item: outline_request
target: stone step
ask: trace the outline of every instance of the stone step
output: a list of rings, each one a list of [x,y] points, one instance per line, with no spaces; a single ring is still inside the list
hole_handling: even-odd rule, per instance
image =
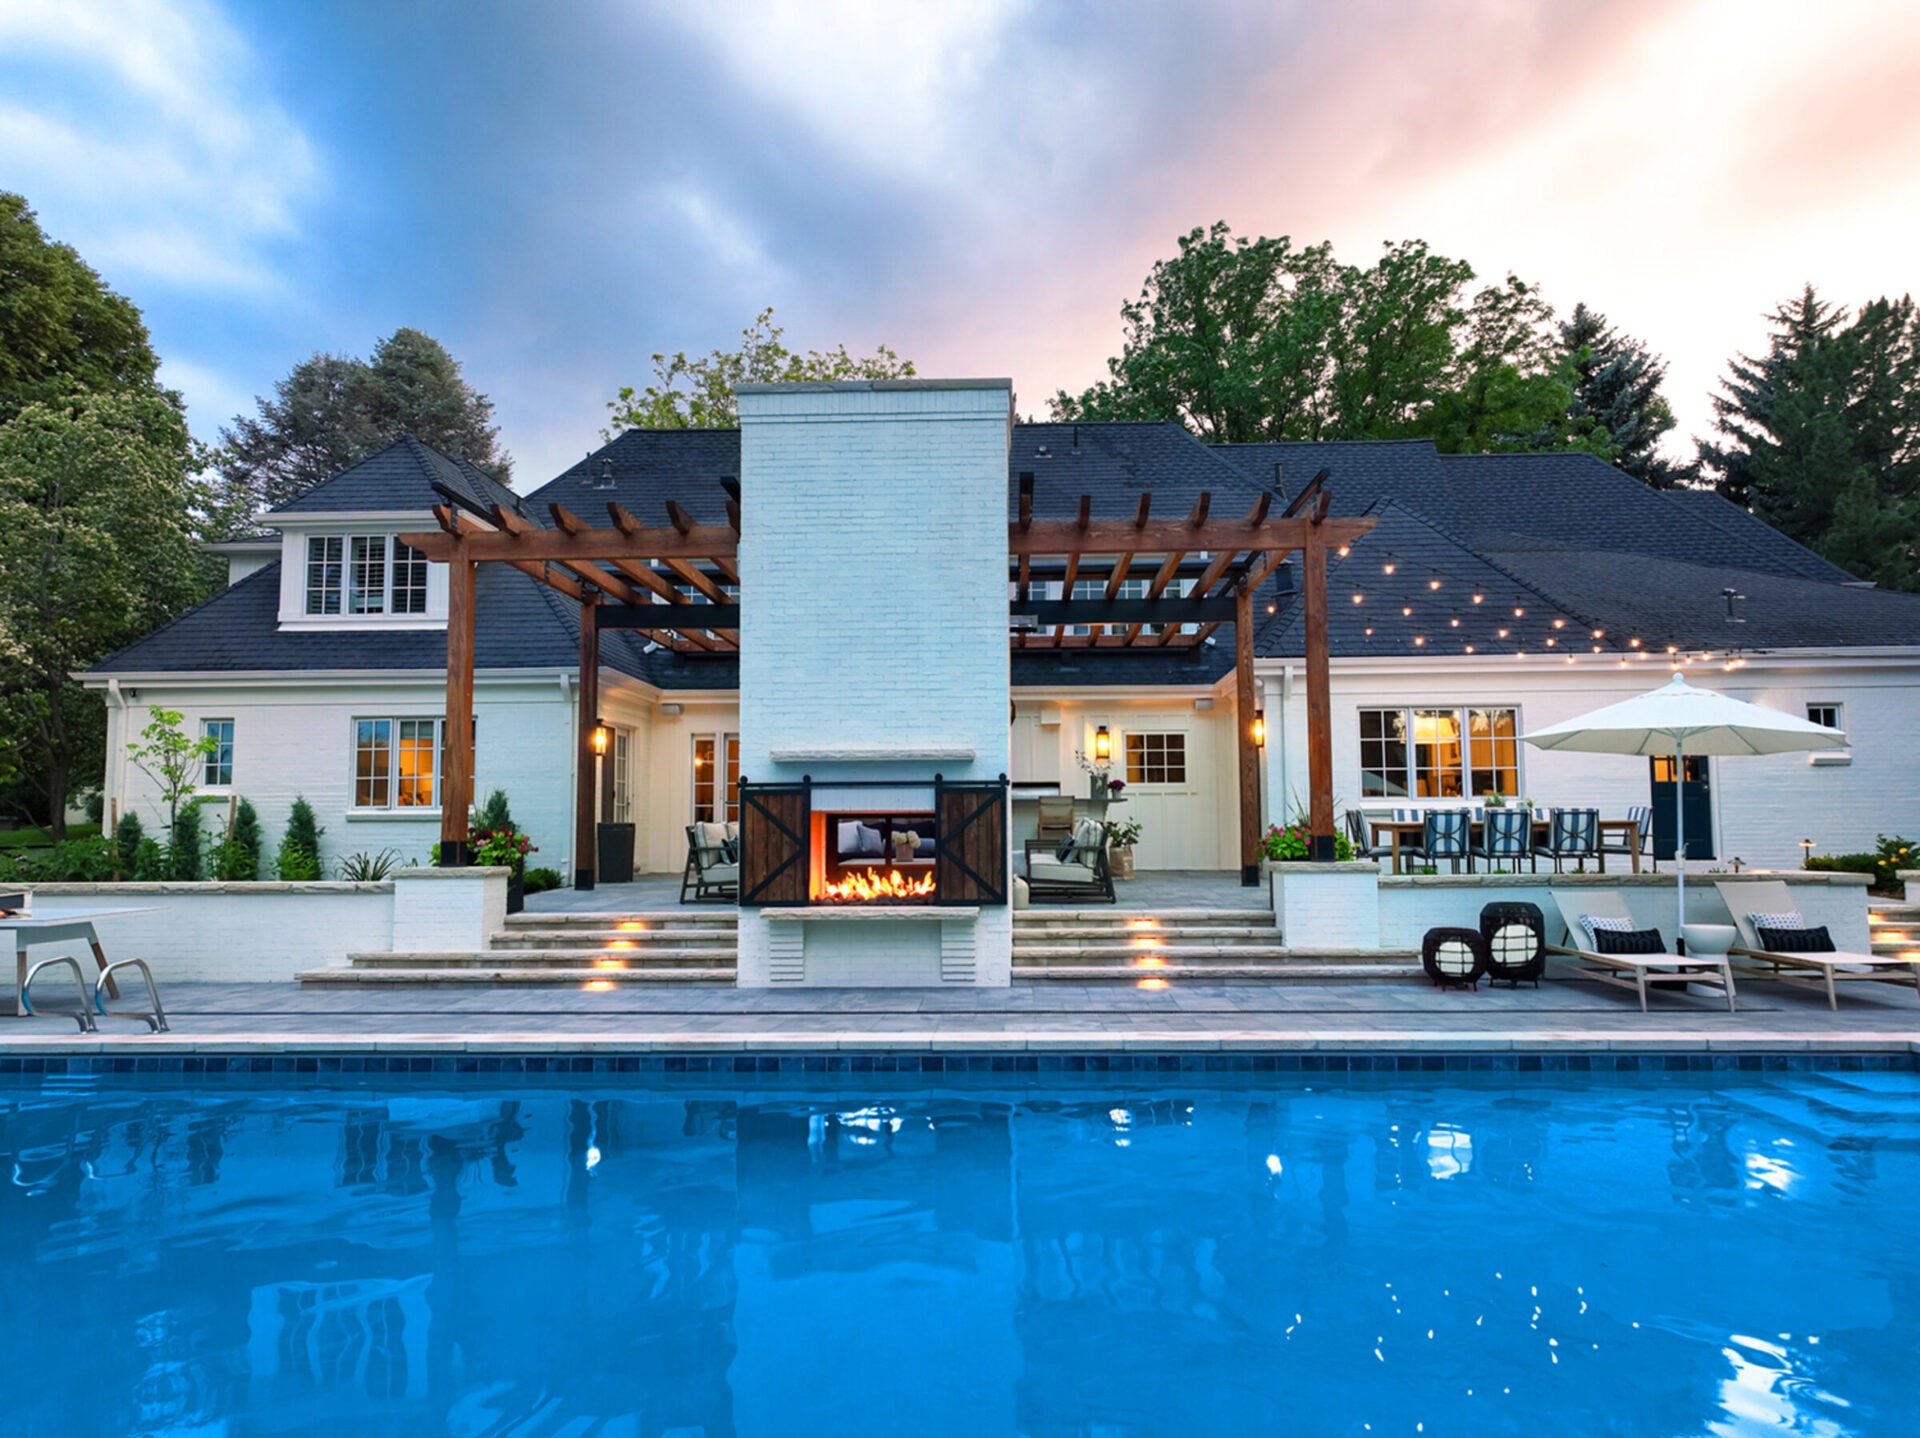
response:
[[[1884,937],[1876,933],[1871,941],[1871,952],[1877,955],[1896,957],[1910,956],[1920,954],[1920,939],[1906,937],[1892,938]]]
[[[348,954],[349,961],[355,968],[578,968],[601,967],[632,970],[696,968],[735,969],[735,957],[732,953],[708,949],[612,950],[599,949],[579,950],[510,949],[486,951],[404,952],[369,952]]]
[[[1037,928],[1022,926],[1014,930],[1015,945],[1034,942],[1048,943],[1090,939],[1107,942],[1151,940],[1168,943],[1194,938],[1210,942],[1231,942],[1239,940],[1272,942],[1279,931],[1271,922],[1263,925],[1194,925],[1190,924],[1137,927],[1122,925],[1066,925]]]
[[[731,951],[737,947],[737,933],[730,929],[676,927],[642,930],[626,930],[613,928],[591,929],[586,928],[553,930],[516,928],[493,936],[491,944],[494,949],[529,948],[625,948],[645,952],[661,947],[684,947]]]
[[[733,930],[737,928],[737,911],[731,906],[716,906],[708,910],[689,908],[660,911],[556,912],[524,912],[506,916],[507,929],[565,929],[582,928],[603,929],[633,926],[643,929],[699,927]]]
[[[1328,964],[1305,961],[1291,961],[1283,963],[1209,966],[1171,965],[1164,968],[1144,969],[1132,966],[1063,964],[1014,968],[1013,978],[1018,984],[1060,981],[1091,982],[1183,982],[1209,985],[1252,982],[1299,983],[1372,982],[1395,980],[1424,980],[1426,976],[1418,963],[1344,963]]]
[[[1188,944],[1140,948],[1125,944],[1025,945],[1015,946],[1012,959],[1016,964],[1064,961],[1138,961],[1153,959],[1169,964],[1178,962],[1245,961],[1286,958],[1290,951],[1277,941],[1262,945],[1222,945]]]
[[[304,971],[295,976],[305,986],[327,987],[501,985],[534,986],[560,986],[667,984],[679,986],[706,984],[731,986],[736,978],[732,968],[659,970],[578,968],[492,968],[334,968]]]
[[[1104,907],[1070,908],[1047,905],[1014,911],[1014,929],[1086,925],[1160,927],[1184,925],[1233,926],[1271,926],[1274,920],[1271,908],[1152,910],[1133,910]]]

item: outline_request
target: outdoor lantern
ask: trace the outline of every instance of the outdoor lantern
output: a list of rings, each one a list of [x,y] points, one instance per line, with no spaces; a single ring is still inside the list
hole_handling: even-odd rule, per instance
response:
[[[1257,746],[1264,747],[1266,736],[1265,724],[1263,711],[1256,711],[1253,719],[1252,730],[1253,741]]]
[[[1093,743],[1094,758],[1098,762],[1104,763],[1110,761],[1112,756],[1112,742],[1108,727],[1101,724],[1096,730]]]
[[[610,727],[603,722],[596,722],[591,735],[593,749],[596,755],[603,756],[607,754],[609,750],[612,736]]]
[[[1801,846],[1803,850],[1803,868],[1809,867],[1815,842],[1809,838],[1801,841]]]

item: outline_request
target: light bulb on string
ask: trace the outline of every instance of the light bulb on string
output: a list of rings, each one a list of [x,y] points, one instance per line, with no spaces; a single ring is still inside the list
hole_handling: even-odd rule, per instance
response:
[[[1509,630],[1505,628],[1501,628],[1497,630],[1497,637],[1504,639],[1509,637]]]
[[[1346,545],[1340,545],[1337,551],[1339,557],[1344,558],[1348,556],[1350,552],[1350,546]]]
[[[1357,592],[1352,595],[1352,603],[1359,606],[1363,601],[1363,595]]]
[[[1450,627],[1455,628],[1460,627],[1461,621],[1457,615],[1450,618]]]
[[[1442,580],[1437,576],[1429,578],[1428,585],[1430,590],[1436,591],[1441,588]]]
[[[1482,603],[1484,598],[1483,594],[1475,593],[1472,597],[1472,602],[1477,605]]]
[[[1633,649],[1640,649],[1642,641],[1637,637],[1633,637],[1629,639],[1629,647]]]
[[[1424,646],[1425,642],[1424,636],[1414,636],[1413,643],[1416,647]]]
[[[1396,571],[1396,561],[1390,553],[1382,565],[1383,573],[1391,575]]]
[[[1598,654],[1602,652],[1602,646],[1598,644],[1591,645],[1591,652]]]
[[[1365,635],[1372,636],[1374,632],[1373,627],[1369,626],[1364,629]]]
[[[1526,611],[1525,611],[1524,607],[1516,606],[1513,611],[1514,617],[1524,617]]]
[[[1557,630],[1564,628],[1565,624],[1564,618],[1557,617],[1552,620],[1552,627]]]
[[[1605,634],[1605,629],[1596,626],[1592,631],[1592,637],[1596,639],[1603,638]]]
[[[1464,648],[1464,653],[1471,654],[1475,653],[1475,646],[1471,644],[1467,644]]]
[[[1402,611],[1401,610],[1403,617],[1410,617],[1412,612],[1411,607],[1409,606],[1403,606]]]
[[[1546,646],[1551,647],[1556,646],[1557,640],[1553,637],[1547,637],[1544,642]]]
[[[1277,605],[1270,603],[1267,607],[1267,611],[1269,614],[1273,614],[1277,612]]]

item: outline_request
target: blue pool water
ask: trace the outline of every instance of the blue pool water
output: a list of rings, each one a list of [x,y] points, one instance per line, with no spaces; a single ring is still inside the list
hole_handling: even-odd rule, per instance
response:
[[[453,1434],[554,1438],[818,1434],[1184,1435],[1188,1434],[1907,1435],[1920,1431],[1920,1379],[1911,1344],[1920,1308],[1920,1076],[1853,1074],[1049,1076],[996,1079],[329,1079],[287,1088],[246,1080],[23,1079],[0,1087],[1,1435]]]

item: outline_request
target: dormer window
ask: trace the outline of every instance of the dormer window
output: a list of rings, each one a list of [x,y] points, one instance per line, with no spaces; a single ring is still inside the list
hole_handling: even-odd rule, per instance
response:
[[[420,552],[388,535],[356,536],[308,536],[304,612],[309,615],[418,615],[427,613],[427,560]]]

